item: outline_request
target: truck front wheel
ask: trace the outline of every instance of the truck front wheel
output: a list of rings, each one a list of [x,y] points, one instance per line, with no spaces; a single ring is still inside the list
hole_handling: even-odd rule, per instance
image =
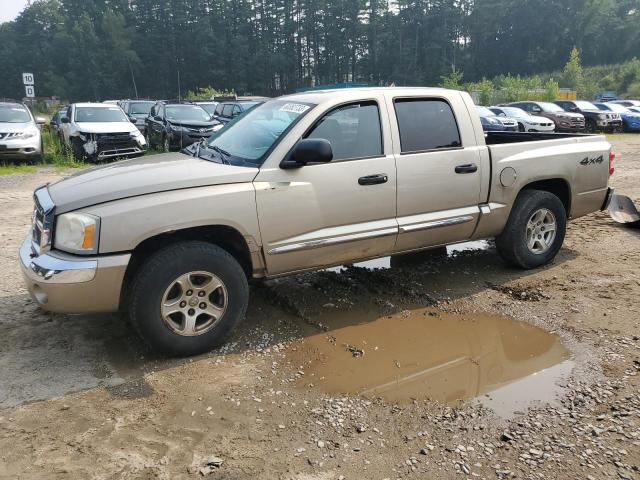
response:
[[[245,273],[234,257],[218,246],[204,242],[188,241],[169,246],[153,254],[139,269],[133,280],[127,307],[130,320],[144,341],[153,349],[163,354],[174,356],[188,356],[206,352],[222,344],[245,315],[249,296],[248,282]]]
[[[509,264],[525,269],[535,268],[548,264],[555,258],[563,243],[566,231],[567,213],[563,204],[558,197],[549,192],[537,190],[524,190],[518,195],[504,230],[496,239],[496,246],[501,257]]]

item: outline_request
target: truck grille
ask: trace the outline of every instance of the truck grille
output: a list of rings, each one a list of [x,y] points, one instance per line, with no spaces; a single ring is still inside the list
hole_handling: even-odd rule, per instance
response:
[[[572,125],[584,125],[585,122],[583,118],[571,118],[570,121]]]
[[[49,194],[47,186],[37,189],[34,193],[34,210],[32,220],[32,247],[36,254],[39,254],[50,249],[51,245],[54,219],[54,212],[55,206]]]
[[[135,139],[128,133],[110,133],[108,134],[96,134],[96,140],[99,151],[131,148],[137,146]]]

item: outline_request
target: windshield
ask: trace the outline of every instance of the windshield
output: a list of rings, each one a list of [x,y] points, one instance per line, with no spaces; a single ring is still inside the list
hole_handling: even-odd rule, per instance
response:
[[[246,112],[222,129],[210,139],[208,146],[220,152],[235,164],[247,164],[255,166],[260,166],[269,150],[282,137],[284,133],[302,118],[315,105],[311,104],[281,100],[273,100],[256,107]]]
[[[522,118],[530,115],[525,111],[521,109],[514,107],[501,107],[500,110],[505,114],[510,117],[518,118]]]
[[[480,106],[476,106],[477,111],[480,116],[483,117],[491,117],[496,116],[496,114],[486,107]]]
[[[612,111],[620,113],[628,113],[628,109],[625,107],[621,105],[612,103],[608,103],[606,106]]]
[[[198,104],[198,106],[199,106],[209,113],[209,115],[213,115],[215,111],[217,104],[215,103],[206,103],[202,104]]]
[[[249,101],[245,102],[241,102],[241,104],[243,108],[244,111],[248,110],[261,102],[252,102]]]
[[[144,114],[148,115],[151,109],[154,105],[154,102],[130,102],[129,113],[132,114]]]
[[[85,122],[90,123],[117,122],[129,122],[123,111],[118,107],[114,106],[115,107],[77,107],[75,111],[75,121],[81,123]]]
[[[204,109],[197,105],[172,105],[166,107],[166,118],[171,121],[191,121],[208,122],[211,120],[211,116]]]
[[[11,106],[0,106],[0,123],[26,123],[31,121],[31,117],[27,109],[21,106],[17,105],[13,105]]]
[[[565,112],[562,108],[555,104],[547,102],[539,102],[538,105],[546,112]]]
[[[576,101],[574,102],[577,107],[582,110],[596,110],[598,109],[595,105],[590,102],[586,101]]]

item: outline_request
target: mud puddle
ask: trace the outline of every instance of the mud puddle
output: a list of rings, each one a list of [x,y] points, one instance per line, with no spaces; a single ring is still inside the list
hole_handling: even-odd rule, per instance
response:
[[[361,262],[354,263],[353,267],[365,268],[369,270],[388,269],[398,266],[406,265],[416,261],[432,259],[436,258],[453,257],[463,252],[483,251],[491,248],[492,244],[489,240],[479,240],[460,243],[412,253],[383,257]],[[342,265],[325,269],[328,271],[340,273],[346,269],[347,265]]]
[[[329,325],[329,332],[312,335],[291,345],[288,355],[292,364],[306,373],[300,383],[301,387],[317,389],[330,394],[358,394],[368,397],[380,397],[392,402],[430,399],[449,404],[462,400],[476,398],[499,415],[507,417],[537,402],[552,402],[563,389],[557,384],[569,375],[573,367],[568,350],[562,345],[560,338],[539,328],[504,317],[478,314],[458,315],[422,308],[382,317],[376,312],[335,312],[322,323]]]

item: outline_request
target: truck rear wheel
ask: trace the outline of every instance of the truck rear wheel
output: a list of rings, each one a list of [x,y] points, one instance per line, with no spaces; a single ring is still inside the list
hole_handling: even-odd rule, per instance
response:
[[[153,349],[163,354],[174,356],[188,356],[206,352],[222,344],[245,315],[249,296],[248,282],[245,273],[234,257],[218,246],[203,242],[189,241],[169,246],[153,254],[142,266],[133,280],[127,307],[131,322],[145,342]]]
[[[496,239],[497,250],[503,259],[510,264],[525,269],[535,268],[548,264],[555,258],[563,243],[566,231],[567,213],[563,204],[558,197],[546,191],[534,190],[524,190],[518,196],[513,207],[504,231]]]

